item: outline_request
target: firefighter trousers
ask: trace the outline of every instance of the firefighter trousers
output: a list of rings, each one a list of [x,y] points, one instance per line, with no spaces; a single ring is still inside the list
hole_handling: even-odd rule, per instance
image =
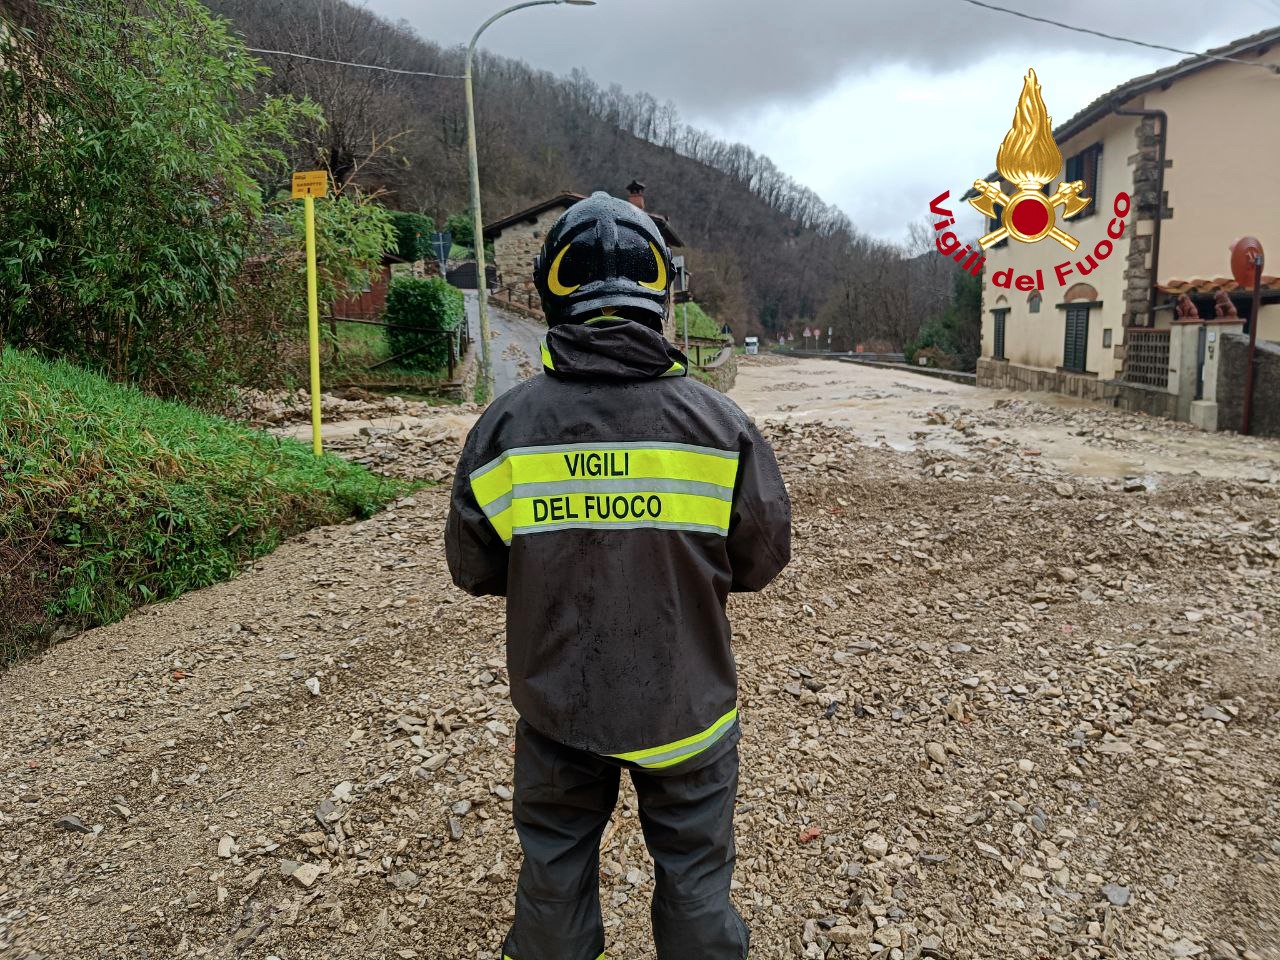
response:
[[[670,773],[651,772],[562,745],[538,733],[522,720],[517,726],[513,815],[525,857],[517,885],[515,920],[503,946],[504,960],[597,960],[607,954],[599,898],[599,843],[617,802],[622,766],[628,766],[638,795],[641,827],[656,869],[656,887],[652,905],[653,933],[658,960],[746,960],[749,943],[748,929],[730,902],[730,884],[734,863],[733,816],[738,776],[737,732],[691,771]]]

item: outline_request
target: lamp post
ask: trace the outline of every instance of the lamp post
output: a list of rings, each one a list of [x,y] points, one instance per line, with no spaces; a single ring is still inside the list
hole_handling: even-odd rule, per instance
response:
[[[474,54],[479,38],[488,27],[505,15],[527,7],[550,4],[595,5],[596,0],[528,0],[506,8],[488,18],[476,31],[471,40],[466,54],[464,76],[468,139],[468,155],[471,201],[477,275],[478,311],[480,324],[481,358],[480,374],[484,401],[491,398],[493,388],[486,272],[474,111],[472,68]]]

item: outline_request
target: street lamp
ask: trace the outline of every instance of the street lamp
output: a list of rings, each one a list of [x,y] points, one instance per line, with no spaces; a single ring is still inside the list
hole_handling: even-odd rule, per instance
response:
[[[493,387],[486,273],[474,111],[472,65],[477,42],[485,30],[500,18],[519,9],[545,4],[595,5],[596,0],[527,0],[502,10],[487,19],[476,31],[467,50],[464,73],[468,136],[469,173],[477,278],[481,349],[481,380],[484,400],[491,399]]]

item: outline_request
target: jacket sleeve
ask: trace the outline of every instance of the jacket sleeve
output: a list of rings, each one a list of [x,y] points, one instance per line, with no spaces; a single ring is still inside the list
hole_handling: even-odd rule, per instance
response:
[[[467,439],[456,470],[445,534],[446,557],[453,581],[458,587],[475,596],[488,595],[505,596],[507,591],[508,549],[480,507],[472,490],[469,474],[482,464],[477,463],[477,429],[473,428]]]
[[[772,449],[753,424],[749,424],[741,436],[738,473],[727,544],[733,576],[731,590],[739,592],[760,590],[767,586],[790,561],[791,504]]]

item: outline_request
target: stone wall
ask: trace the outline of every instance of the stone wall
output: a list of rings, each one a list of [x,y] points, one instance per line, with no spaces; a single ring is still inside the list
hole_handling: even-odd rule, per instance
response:
[[[1216,396],[1218,407],[1218,429],[1239,431],[1242,424],[1248,345],[1248,336],[1241,334],[1227,334],[1219,338],[1220,357],[1217,369]],[[1280,344],[1270,341],[1258,340],[1256,344],[1254,392],[1251,417],[1251,435],[1280,437]]]
[[[1137,151],[1127,159],[1133,169],[1132,208],[1126,230],[1129,241],[1125,272],[1125,303],[1124,326],[1147,326],[1151,324],[1150,291],[1155,281],[1151,261],[1153,246],[1153,230],[1156,218],[1167,219],[1172,218],[1172,211],[1167,207],[1166,194],[1157,189],[1160,180],[1159,157],[1159,123],[1156,117],[1142,117],[1135,130]],[[1165,167],[1171,166],[1172,161],[1166,158]]]
[[[1187,418],[1180,415],[1178,395],[1158,388],[1137,384],[1124,383],[1119,381],[1109,381],[1107,385],[1114,388],[1114,395],[1109,402],[1117,409],[1175,420]]]
[[[563,212],[563,208],[556,207],[541,213],[534,222],[524,222],[506,227],[494,241],[494,260],[498,275],[499,288],[511,288],[515,293],[514,299],[518,302],[527,303],[527,294],[537,305],[537,296],[533,281],[533,263],[542,247],[546,232],[555,222]]]
[[[1110,402],[1116,394],[1115,382],[1088,375],[1058,370],[1022,366],[990,358],[979,358],[977,364],[977,386],[1031,392],[1052,392],[1090,400]]]
[[[724,393],[730,392],[736,382],[737,367],[736,355],[731,355],[729,359],[718,367],[708,369],[706,368],[691,367],[690,375]]]
[[[1120,409],[1173,419],[1178,419],[1178,396],[1163,390],[1065,371],[1021,366],[989,358],[979,358],[977,365],[977,385],[981,387],[1029,392],[1051,392],[1100,403]]]

